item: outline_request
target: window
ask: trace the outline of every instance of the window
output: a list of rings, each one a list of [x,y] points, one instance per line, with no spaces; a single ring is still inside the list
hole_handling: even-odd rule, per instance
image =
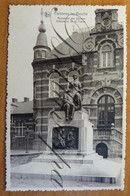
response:
[[[49,97],[58,97],[59,91],[59,75],[56,73],[52,73],[49,78]]]
[[[38,58],[39,56],[39,51],[37,49],[34,53],[34,58]]]
[[[42,58],[45,58],[46,57],[46,53],[43,49],[42,51]]]
[[[39,58],[45,58],[46,52],[43,50],[39,50]]]
[[[18,123],[17,121],[14,127],[15,131],[15,135],[18,136],[24,136],[24,130],[25,128],[22,121],[18,121]]]
[[[103,127],[101,126],[110,127],[112,122],[113,123],[114,123],[115,111],[114,100],[111,96],[107,95],[104,95],[106,96],[103,96],[99,99],[98,104],[98,126],[101,127],[99,126]]]
[[[36,99],[36,82],[34,82],[34,99]]]
[[[113,65],[113,47],[111,45],[107,44],[103,45],[102,45],[100,53],[100,67],[104,67],[102,68],[108,67],[112,67]]]
[[[45,58],[46,56],[46,51],[42,50],[37,50],[34,52],[34,56],[35,60],[37,58]]]

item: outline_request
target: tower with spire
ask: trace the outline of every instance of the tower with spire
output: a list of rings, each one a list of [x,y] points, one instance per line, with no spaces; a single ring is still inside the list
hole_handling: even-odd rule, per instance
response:
[[[48,45],[47,41],[46,28],[43,21],[43,11],[41,8],[41,23],[38,29],[39,31],[36,42],[36,44],[33,49],[34,51],[34,58],[32,63],[33,69],[33,110],[33,117],[35,121],[36,124],[35,129],[35,134],[34,149],[39,149],[41,144],[38,138],[38,134],[45,134],[45,127],[42,126],[43,122],[43,118],[45,119],[43,112],[42,105],[43,103],[44,105],[44,99],[47,98],[47,94],[45,90],[42,86],[44,85],[46,79],[45,78],[46,70],[48,55],[50,54],[51,50]]]
[[[41,23],[38,30],[39,30],[39,35],[38,33],[36,44],[34,48],[33,47],[34,51],[34,60],[45,59],[47,58],[49,51],[50,53],[50,48],[48,47],[47,38],[46,33],[45,35],[46,29],[46,28],[43,21],[43,9],[41,9]]]

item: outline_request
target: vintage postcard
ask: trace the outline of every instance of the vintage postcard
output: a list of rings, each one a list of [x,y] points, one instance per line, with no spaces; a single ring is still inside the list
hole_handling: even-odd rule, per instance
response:
[[[39,190],[43,191],[70,190],[107,190],[124,189],[125,167],[125,146],[126,124],[126,77],[127,73],[126,68],[127,57],[126,50],[126,6],[69,6],[49,5],[25,6],[19,5],[17,6],[9,5],[9,24],[7,78],[7,110],[6,121],[7,125],[6,138],[6,190],[11,191]]]

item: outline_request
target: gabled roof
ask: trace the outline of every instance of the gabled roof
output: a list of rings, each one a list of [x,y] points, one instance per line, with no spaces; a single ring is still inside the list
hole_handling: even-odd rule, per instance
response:
[[[51,51],[50,55],[49,53],[47,59],[51,59],[56,58],[56,55],[59,59],[60,58],[68,57],[81,54],[81,52],[85,52],[85,40],[90,37],[89,32],[83,32],[79,33],[77,32],[73,32],[72,35],[65,40],[61,40],[64,42],[61,43]]]
[[[26,102],[18,102],[15,104],[15,108],[12,112],[12,114],[29,114],[33,113],[33,101],[28,101]]]

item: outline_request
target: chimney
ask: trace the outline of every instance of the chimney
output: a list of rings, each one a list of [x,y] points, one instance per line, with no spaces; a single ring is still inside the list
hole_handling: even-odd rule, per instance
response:
[[[12,98],[12,103],[17,103],[19,101],[15,98]]]
[[[28,97],[24,97],[24,102],[28,102],[29,100],[29,98]]]

